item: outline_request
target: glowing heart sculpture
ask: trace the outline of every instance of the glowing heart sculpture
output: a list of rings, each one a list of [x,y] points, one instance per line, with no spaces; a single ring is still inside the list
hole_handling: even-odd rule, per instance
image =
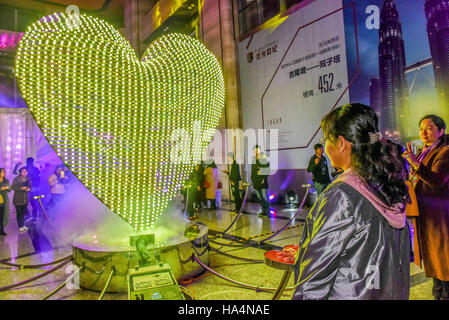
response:
[[[99,19],[81,14],[78,25],[72,27],[69,15],[58,13],[43,18],[29,27],[20,42],[16,59],[16,76],[23,96],[34,118],[49,142],[64,162],[88,189],[108,207],[138,230],[150,229],[181,187],[210,141],[221,116],[224,103],[224,83],[222,73],[216,58],[200,42],[186,35],[172,34],[164,36],[149,45],[140,62],[130,44],[109,24]],[[175,156],[180,152],[184,154],[181,161]],[[189,139],[178,138],[180,131]]]

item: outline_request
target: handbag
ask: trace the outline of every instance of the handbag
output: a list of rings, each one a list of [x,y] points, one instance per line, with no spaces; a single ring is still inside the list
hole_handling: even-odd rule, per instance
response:
[[[222,184],[221,180],[218,180],[217,189],[222,189]]]

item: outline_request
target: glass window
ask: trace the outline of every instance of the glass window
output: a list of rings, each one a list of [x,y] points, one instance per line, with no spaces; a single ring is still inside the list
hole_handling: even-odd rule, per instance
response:
[[[286,9],[288,9],[293,6],[303,1],[304,0],[284,0]]]
[[[0,6],[0,29],[6,30],[15,31],[14,16],[15,18],[15,10],[12,8],[4,6]]]
[[[244,34],[249,31],[253,29],[259,25],[259,17],[258,10],[257,1],[255,1],[249,5],[239,13],[240,35]]]
[[[257,2],[257,0],[238,0],[238,10],[240,11],[245,9],[246,7],[254,2]]]
[[[278,0],[262,0],[262,12],[263,22],[267,21],[268,20],[276,15],[280,13],[280,1]]]

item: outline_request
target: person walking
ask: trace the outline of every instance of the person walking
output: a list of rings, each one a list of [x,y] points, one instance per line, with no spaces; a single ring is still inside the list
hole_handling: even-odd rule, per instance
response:
[[[28,176],[30,179],[32,187],[33,186],[29,194],[30,198],[29,200],[32,208],[32,214],[31,218],[33,222],[36,222],[38,215],[40,211],[40,207],[37,199],[32,199],[35,197],[40,195],[40,170],[34,166],[34,158],[29,156],[26,160],[27,164],[25,168],[26,168],[28,172]],[[17,174],[17,169],[22,163],[18,163],[14,169],[12,174]]]
[[[216,192],[218,184],[218,170],[216,165],[214,161],[212,159],[207,165],[205,169],[204,170],[204,186],[206,194],[206,202],[208,199],[211,203],[211,207],[207,210],[216,210]]]
[[[383,139],[378,130],[378,117],[371,107],[360,104],[350,104],[335,109],[324,117],[321,124],[325,139],[325,150],[331,161],[333,167],[341,168],[344,172],[323,192],[307,216],[295,266],[295,288],[292,298],[299,300],[408,300],[410,292],[410,232],[407,224],[405,210],[406,204],[412,202],[405,182],[407,175],[406,167],[396,144],[389,140]]]
[[[26,231],[30,228],[25,227],[25,217],[27,214],[27,207],[29,203],[29,193],[32,187],[30,178],[28,176],[28,172],[26,167],[22,167],[19,171],[19,175],[15,177],[13,181],[12,188],[14,190],[13,203],[16,209],[16,213],[17,223],[19,227],[19,231],[22,232]]]
[[[431,114],[423,117],[419,123],[419,134],[424,146],[416,155],[412,152],[411,144],[407,143],[407,149],[403,155],[411,165],[410,174],[410,180],[414,188],[419,212],[415,232],[417,248],[415,246],[415,258],[423,260],[426,276],[434,280],[433,293],[435,300],[449,300],[449,144],[448,136],[445,134],[446,124],[441,117]]]
[[[330,175],[329,177],[328,163],[326,158],[324,155],[324,149],[322,144],[317,144],[314,146],[315,154],[310,160],[308,166],[307,171],[312,173],[313,177],[314,186],[317,192],[318,197],[327,187],[331,182]]]
[[[206,167],[206,165],[203,160],[199,165],[198,176],[199,174],[199,182],[200,190],[197,191],[197,205],[200,209],[205,208],[203,209],[207,209],[206,190],[204,187],[205,178],[204,174],[204,170]]]
[[[253,148],[254,156],[251,167],[251,177],[252,183],[258,199],[261,204],[262,208],[262,212],[258,214],[258,218],[266,218],[270,216],[270,206],[268,200],[268,176],[270,173],[270,165],[266,156],[261,153],[261,149],[259,145],[257,145]]]
[[[201,191],[200,180],[200,165],[196,164],[193,171],[190,176],[186,181],[186,185],[188,186],[186,193],[187,197],[186,210],[188,214],[190,220],[194,220],[198,218],[195,212],[195,207],[198,201],[198,196]]]
[[[229,180],[231,187],[231,192],[235,202],[235,208],[233,212],[231,212],[231,214],[235,214],[239,212],[241,208],[242,203],[242,199],[240,193],[239,184],[241,180],[240,170],[239,166],[234,158],[234,153],[230,152],[227,159],[229,164],[230,162],[231,164],[231,168],[230,172],[226,170],[223,170],[223,173],[227,174],[229,178]]]
[[[10,184],[8,179],[6,179],[5,174],[6,176],[6,172],[4,168],[0,168],[0,236],[5,236],[7,235],[4,230],[4,228],[8,225],[9,219],[10,210],[9,205],[9,199],[8,194],[11,190]]]

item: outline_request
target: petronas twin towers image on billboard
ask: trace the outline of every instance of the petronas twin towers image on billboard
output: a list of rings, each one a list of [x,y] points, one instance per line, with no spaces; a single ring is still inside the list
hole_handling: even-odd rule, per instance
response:
[[[426,15],[431,57],[409,66],[406,65],[406,53],[404,47],[403,31],[399,13],[395,0],[385,0],[383,3],[380,18],[378,53],[379,61],[379,78],[371,79],[370,86],[370,102],[374,109],[380,113],[380,126],[384,136],[400,141],[404,141],[412,135],[408,129],[409,125],[407,121],[410,117],[409,96],[409,85],[407,81],[407,73],[419,70],[424,67],[433,64],[435,80],[435,85],[438,96],[439,109],[443,117],[447,117],[449,113],[449,11],[449,4],[444,0],[427,0],[423,6]]]

